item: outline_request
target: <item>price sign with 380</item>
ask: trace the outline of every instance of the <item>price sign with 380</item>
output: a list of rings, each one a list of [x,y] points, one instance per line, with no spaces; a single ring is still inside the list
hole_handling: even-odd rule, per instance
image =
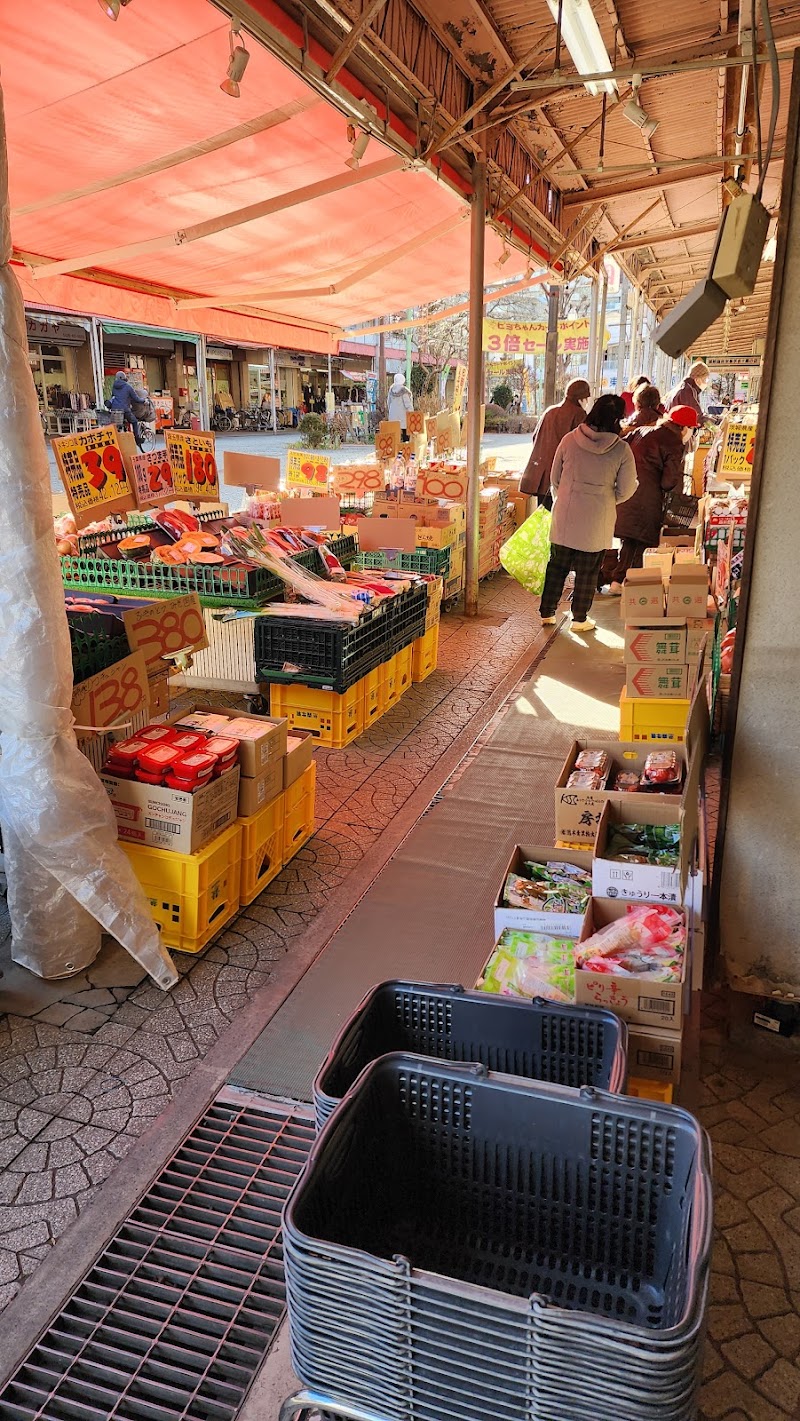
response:
[[[78,526],[83,527],[92,522],[116,513],[135,509],[136,502],[114,426],[108,425],[70,435],[53,438],[52,447],[63,485]]]
[[[176,430],[165,430],[165,440],[172,472],[175,497],[197,501],[218,502],[220,497],[218,473],[215,452],[215,437],[212,432]]]

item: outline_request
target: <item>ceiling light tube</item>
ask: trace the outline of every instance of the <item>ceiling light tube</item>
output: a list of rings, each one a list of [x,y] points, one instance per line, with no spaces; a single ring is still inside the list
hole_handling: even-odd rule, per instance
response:
[[[562,0],[561,29],[562,37],[579,74],[591,74],[611,71],[613,67],[589,0]],[[617,86],[614,80],[590,81],[585,87],[593,96],[602,93],[617,94]],[[558,21],[559,7],[558,0],[546,0],[554,20]]]

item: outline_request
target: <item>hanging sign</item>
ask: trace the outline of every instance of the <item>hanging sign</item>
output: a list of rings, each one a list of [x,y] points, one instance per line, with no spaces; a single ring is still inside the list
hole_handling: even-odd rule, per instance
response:
[[[418,410],[412,410],[407,412],[407,421],[406,426],[408,435],[420,435],[424,433],[425,418],[423,412]]]
[[[376,464],[345,465],[335,466],[331,471],[333,487],[337,495],[349,495],[357,497],[369,492],[383,492],[386,481],[383,467]]]
[[[456,367],[453,400],[453,411],[459,415],[463,414],[463,406],[466,393],[468,368],[465,364],[459,363]]]
[[[207,648],[208,642],[202,610],[198,594],[190,593],[160,602],[149,603],[141,607],[129,609],[123,613],[123,620],[131,649],[144,654],[149,675],[164,670],[164,658],[186,649],[197,651]]]
[[[286,482],[288,487],[311,489],[320,492],[327,492],[328,481],[331,464],[331,456],[314,452],[309,454],[301,450],[290,450],[288,453]]]
[[[262,490],[278,490],[280,483],[280,461],[277,457],[247,454],[236,451],[225,450],[223,458],[224,481],[227,486],[250,488],[256,488]]]
[[[375,448],[377,461],[385,463],[397,457],[401,442],[401,426],[399,421],[381,421],[375,439]]]
[[[116,428],[111,424],[78,433],[52,438],[52,447],[59,472],[78,529],[114,514],[136,509],[136,500],[117,437]]]
[[[744,477],[749,479],[752,474],[756,429],[755,424],[728,424],[723,441],[719,464],[718,473],[730,477]]]
[[[173,474],[174,497],[194,501],[219,502],[219,482],[215,451],[215,434],[208,431],[190,431],[171,429],[165,431],[165,442]]]
[[[506,355],[545,354],[548,324],[541,322],[527,322],[503,321],[486,318],[483,323],[483,350]],[[563,355],[589,353],[590,323],[587,318],[558,321],[558,352]],[[603,334],[604,349],[609,344],[611,336],[607,328]]]
[[[162,505],[176,498],[171,464],[165,449],[157,449],[148,454],[137,453],[131,457],[131,462],[137,505],[141,509]]]

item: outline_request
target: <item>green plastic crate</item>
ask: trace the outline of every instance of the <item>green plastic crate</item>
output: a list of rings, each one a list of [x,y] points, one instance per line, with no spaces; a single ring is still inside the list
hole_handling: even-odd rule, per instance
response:
[[[390,560],[384,551],[380,551],[357,554],[354,565],[363,570],[380,570],[389,567],[394,570],[411,571],[419,573],[445,576],[449,573],[451,549],[425,548],[410,552],[400,552]]]

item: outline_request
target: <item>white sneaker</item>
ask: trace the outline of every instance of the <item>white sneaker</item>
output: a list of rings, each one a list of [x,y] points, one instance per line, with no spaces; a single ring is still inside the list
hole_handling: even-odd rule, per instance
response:
[[[574,621],[572,623],[572,631],[579,632],[589,632],[596,629],[596,624],[592,619],[588,618],[582,622]]]
[[[550,617],[541,617],[541,625],[546,626],[555,625],[556,621],[555,615]]]

